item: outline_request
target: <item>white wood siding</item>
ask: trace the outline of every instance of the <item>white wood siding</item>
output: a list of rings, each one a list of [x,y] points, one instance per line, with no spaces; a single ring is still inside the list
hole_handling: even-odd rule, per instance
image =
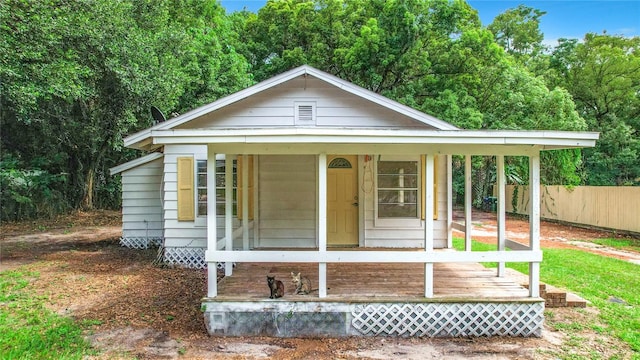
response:
[[[259,156],[258,184],[259,190],[258,206],[259,212],[259,240],[258,247],[316,247],[316,204],[317,198],[316,172],[315,168],[316,156],[283,155],[285,156]]]
[[[421,221],[419,226],[411,227],[405,227],[389,225],[384,226],[376,225],[375,216],[375,167],[371,160],[369,164],[362,163],[359,171],[363,171],[360,199],[365,198],[360,203],[364,208],[364,225],[365,247],[399,247],[424,248],[424,221]],[[437,168],[437,207],[434,211],[437,215],[437,220],[434,220],[434,248],[445,248],[447,244],[447,165],[446,156],[438,156]],[[422,199],[425,194],[421,194]]]
[[[265,91],[216,111],[177,127],[181,129],[203,129],[220,127],[225,128],[295,126],[295,102],[315,103],[316,109],[316,119],[315,126],[328,127],[400,128],[413,128],[432,129],[432,127],[357,96],[336,88],[316,79],[297,79]]]
[[[162,205],[161,194],[162,196],[162,159],[160,158],[122,172],[122,238],[162,238],[163,234]]]
[[[194,161],[206,159],[206,146],[166,146],[164,150],[164,169],[165,175],[164,200],[165,247],[202,247],[206,245],[206,228],[203,226],[207,223],[203,219],[197,218],[193,221],[178,221],[177,202],[177,157],[194,156]]]
[[[165,147],[164,166],[165,177],[164,196],[164,201],[165,247],[206,247],[207,242],[206,223],[206,217],[202,216],[197,216],[195,221],[177,221],[177,158],[183,156],[194,156],[194,161],[203,160],[207,160],[207,150],[206,146],[197,146],[171,145]],[[241,223],[234,215],[233,223],[234,235],[234,240],[233,247],[237,249],[242,247],[242,233],[240,229]],[[222,239],[225,233],[224,228],[224,216],[217,216],[217,229],[218,239]],[[253,238],[253,231],[250,229],[250,238]]]

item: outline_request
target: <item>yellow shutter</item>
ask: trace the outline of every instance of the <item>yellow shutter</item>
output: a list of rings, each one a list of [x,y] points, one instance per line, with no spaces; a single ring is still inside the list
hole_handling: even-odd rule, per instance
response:
[[[194,161],[193,157],[177,157],[177,200],[178,204],[177,208],[178,216],[178,221],[195,221],[195,202],[194,179]]]
[[[243,215],[243,180],[242,182],[243,174],[243,170],[242,156],[238,156],[237,161],[237,218],[242,221]],[[253,155],[249,155],[248,157],[248,206],[249,204],[248,219],[253,221],[254,205],[254,195],[253,162]]]
[[[438,157],[434,155],[434,180],[433,189],[434,193],[433,212],[433,219],[436,220],[438,219],[438,198],[437,193],[438,165]],[[421,154],[421,164],[420,168],[421,174],[421,180],[420,184],[422,197],[424,200],[425,190],[424,185],[425,181],[424,181],[426,174],[425,163],[426,165],[426,156]],[[425,219],[426,209],[425,207],[426,205],[425,201],[421,201],[421,219],[423,220]]]

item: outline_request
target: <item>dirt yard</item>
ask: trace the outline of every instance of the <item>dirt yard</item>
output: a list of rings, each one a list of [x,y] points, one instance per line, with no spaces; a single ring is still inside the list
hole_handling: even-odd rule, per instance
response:
[[[626,345],[614,338],[593,331],[600,323],[595,309],[550,309],[546,311],[546,327],[542,338],[408,339],[382,338],[302,339],[209,337],[206,333],[200,308],[200,299],[205,295],[205,272],[201,270],[159,268],[151,264],[156,256],[155,250],[142,251],[122,248],[117,244],[120,233],[120,214],[115,212],[77,213],[76,215],[50,221],[0,225],[0,271],[15,269],[37,272],[32,281],[32,290],[48,299],[50,308],[62,315],[69,316],[88,324],[87,337],[100,352],[99,359],[172,359],[257,359],[266,358],[289,359],[426,359],[430,358],[465,359],[555,359],[561,357],[591,357],[595,351],[602,358],[629,358],[632,354]],[[640,254],[616,251],[600,247],[583,246],[575,240],[603,237],[602,233],[556,225],[542,222],[543,247],[575,247],[627,260],[640,259]],[[474,224],[474,238],[495,241],[491,231],[495,224],[490,218]],[[519,220],[508,220],[508,237],[516,240],[521,232],[529,231],[526,223]],[[569,335],[556,329],[576,322],[590,325]],[[576,336],[583,340],[575,345]]]

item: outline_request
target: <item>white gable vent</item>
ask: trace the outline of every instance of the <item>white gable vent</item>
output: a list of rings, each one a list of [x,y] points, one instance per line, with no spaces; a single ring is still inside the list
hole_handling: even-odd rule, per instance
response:
[[[315,102],[295,102],[295,125],[316,125],[316,106]]]

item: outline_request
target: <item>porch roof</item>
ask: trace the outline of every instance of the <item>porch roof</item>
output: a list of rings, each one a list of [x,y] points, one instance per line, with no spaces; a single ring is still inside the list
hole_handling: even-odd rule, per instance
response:
[[[526,155],[543,150],[551,150],[590,147],[594,146],[600,134],[593,132],[542,131],[476,130],[419,130],[343,128],[316,128],[285,127],[266,129],[231,128],[221,129],[186,129],[154,130],[150,132],[153,145],[157,147],[169,144],[215,144],[217,151],[239,154],[287,154],[294,153],[303,154],[336,153],[366,154],[370,153],[385,154],[435,153],[446,154],[511,155]]]

